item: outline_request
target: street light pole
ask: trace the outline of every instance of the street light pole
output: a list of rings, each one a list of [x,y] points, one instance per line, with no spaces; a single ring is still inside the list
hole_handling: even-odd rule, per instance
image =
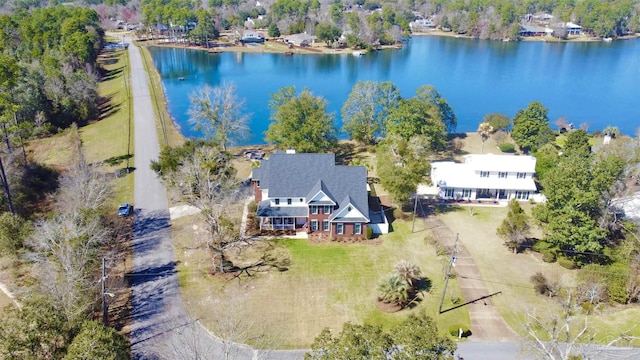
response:
[[[441,298],[438,310],[438,313],[441,314],[442,312],[442,308],[444,299],[446,292],[447,287],[450,276],[451,270],[456,260],[457,248],[457,243],[459,238],[459,234],[456,234],[456,238],[449,263],[449,264],[445,277],[445,283],[443,288],[443,292]]]
[[[103,256],[102,261],[102,273],[101,282],[102,310],[102,318],[104,326],[107,326],[107,320],[108,310],[106,300],[107,293],[106,288],[106,276],[107,278],[106,269],[106,260]]]

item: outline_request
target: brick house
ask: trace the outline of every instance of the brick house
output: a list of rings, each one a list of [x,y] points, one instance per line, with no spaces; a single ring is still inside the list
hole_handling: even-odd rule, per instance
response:
[[[367,172],[365,166],[349,166],[335,165],[335,154],[301,154],[277,152],[261,162],[260,166],[253,169],[251,178],[254,189],[258,216],[261,230],[304,230],[310,234],[324,235],[333,238],[366,238],[366,225],[370,222],[367,185]]]

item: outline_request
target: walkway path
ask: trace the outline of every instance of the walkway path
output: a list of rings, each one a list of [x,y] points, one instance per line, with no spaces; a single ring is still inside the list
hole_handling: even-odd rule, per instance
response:
[[[471,321],[472,341],[516,341],[520,338],[503,319],[491,300],[490,294],[485,285],[480,272],[473,259],[464,245],[464,239],[458,239],[455,270],[464,298],[466,305]],[[433,214],[424,219],[426,225],[433,232],[433,236],[443,241],[443,245],[452,250],[457,235]]]

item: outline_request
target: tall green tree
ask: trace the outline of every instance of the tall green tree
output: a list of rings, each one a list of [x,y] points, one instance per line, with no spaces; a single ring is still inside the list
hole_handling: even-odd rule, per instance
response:
[[[554,135],[549,125],[548,110],[539,102],[533,101],[524,109],[518,111],[513,120],[513,126],[511,134],[512,137],[518,145],[524,152],[535,151],[546,143],[553,141]]]
[[[370,81],[360,82],[355,84],[349,96],[342,109],[343,128],[349,135],[353,139],[368,145],[375,144],[377,138],[383,134],[384,130],[384,122],[390,110],[396,107],[400,99],[399,91],[393,83],[389,82],[385,82],[379,83]]]
[[[116,360],[130,359],[130,350],[129,343],[126,337],[114,330],[113,328],[107,327],[96,321],[85,321],[82,325],[79,333],[74,338],[70,344],[66,354],[63,360],[78,360],[93,359]]]
[[[503,114],[499,113],[491,113],[484,116],[482,122],[490,123],[488,124],[493,128],[495,132],[500,130],[507,131],[511,128],[512,122],[510,118]]]
[[[408,140],[398,136],[389,136],[378,145],[377,156],[377,173],[384,188],[388,191],[395,202],[400,205],[408,199],[410,195],[416,191],[418,184],[422,182],[430,169],[430,163],[425,160],[429,150],[425,148],[420,138],[415,136]]]
[[[390,332],[394,342],[397,346],[394,349],[393,359],[400,360],[437,360],[452,359],[457,345],[451,340],[445,336],[440,335],[434,320],[423,311],[417,314],[413,313],[408,316],[408,318],[392,328]]]
[[[445,125],[440,119],[437,113],[434,113],[434,108],[422,101],[414,97],[409,99],[401,99],[396,107],[390,110],[385,125],[387,136],[397,136],[407,141],[411,139],[420,141],[424,147],[433,150],[439,150],[444,148],[447,138]]]
[[[340,36],[342,33],[341,29],[335,25],[329,22],[322,22],[316,25],[315,31],[318,40],[325,42],[327,46],[331,46]]]
[[[445,131],[452,134],[455,130],[457,125],[457,119],[453,109],[434,87],[429,85],[423,85],[416,90],[416,98],[426,104],[431,110],[431,116],[435,119],[439,119],[445,126]]]
[[[439,335],[435,322],[424,311],[417,314],[412,314],[389,331],[385,332],[380,325],[372,325],[368,324],[360,325],[345,323],[341,331],[334,335],[328,329],[324,329],[311,346],[311,351],[304,355],[306,360],[341,360],[345,359],[360,360],[374,359],[379,360],[395,359],[400,360],[452,360],[457,347],[455,343],[446,337]]]
[[[585,130],[578,129],[570,131],[566,135],[566,139],[565,143],[563,147],[563,153],[570,155],[575,155],[584,157],[588,157],[591,153],[591,147],[589,143],[589,138]]]
[[[334,125],[333,115],[326,112],[327,101],[322,97],[313,95],[308,89],[304,89],[299,95],[295,96],[295,86],[282,88],[276,93],[271,95],[270,105],[272,122],[265,134],[266,141],[274,144],[280,149],[292,148],[301,153],[325,152],[335,148],[337,141],[337,131]]]

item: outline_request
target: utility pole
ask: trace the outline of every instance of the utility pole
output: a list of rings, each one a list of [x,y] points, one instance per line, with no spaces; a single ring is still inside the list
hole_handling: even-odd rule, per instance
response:
[[[459,238],[459,234],[456,234],[456,238],[449,263],[449,265],[447,271],[445,275],[445,281],[441,298],[439,306],[438,313],[441,314],[442,312],[442,308],[445,295],[452,267],[455,264],[457,251],[457,243]]]
[[[417,189],[415,195],[414,207],[413,216],[412,229],[412,233],[414,232],[416,216],[417,206],[418,200],[418,196]]]
[[[102,261],[102,274],[101,281],[102,309],[102,313],[103,325],[107,327],[107,320],[108,310],[106,300],[107,293],[106,288],[106,280],[107,276],[106,271],[106,260],[103,256]]]

